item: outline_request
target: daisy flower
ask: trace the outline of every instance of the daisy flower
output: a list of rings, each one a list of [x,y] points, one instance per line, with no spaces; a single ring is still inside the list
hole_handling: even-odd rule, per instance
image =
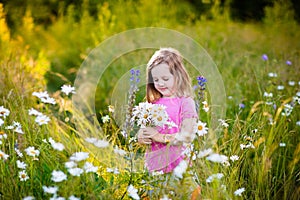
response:
[[[12,125],[7,126],[5,128],[6,130],[10,130],[14,129],[14,126]]]
[[[73,161],[67,161],[69,162],[65,162],[65,167],[69,169],[70,168],[72,168],[77,167],[77,163]]]
[[[100,148],[104,148],[109,146],[109,142],[105,140],[97,140],[97,141],[93,143],[96,147]]]
[[[205,158],[207,159],[207,160],[218,163],[224,163],[228,161],[228,157],[227,156],[214,153],[215,154],[212,154]]]
[[[7,134],[5,132],[1,131],[0,132],[0,140],[5,139],[7,138]],[[0,122],[1,124],[1,120],[0,118]]]
[[[241,195],[245,190],[245,188],[240,188],[234,192],[234,195],[237,196],[241,196]]]
[[[250,148],[254,149],[255,147],[250,141],[247,145],[244,144],[240,144],[240,146],[241,150],[245,149],[249,149]]]
[[[104,123],[108,123],[110,121],[110,117],[107,115],[106,115],[102,117],[102,122]]]
[[[183,179],[183,175],[186,171],[188,166],[188,163],[184,160],[183,160],[178,164],[180,165],[176,166],[173,172],[176,177],[181,179],[182,177]]]
[[[3,117],[5,119],[10,113],[10,111],[2,106],[0,106],[0,117]]]
[[[18,160],[17,160],[16,164],[17,162],[17,167],[21,169],[26,169],[27,164],[25,162]]]
[[[289,116],[293,110],[293,106],[292,106],[289,104],[285,104],[284,107],[284,109],[282,113],[280,114],[284,116]]]
[[[54,98],[49,97],[47,98],[41,98],[41,101],[44,103],[52,104],[55,105],[56,103]]]
[[[273,93],[270,93],[264,92],[264,95],[263,96],[268,98],[272,98],[273,97]]]
[[[294,86],[295,85],[295,81],[288,81],[289,86]]]
[[[286,147],[286,143],[279,143],[279,146],[282,147]]]
[[[42,113],[38,111],[33,108],[32,108],[28,110],[28,114],[31,115],[37,116],[42,115],[44,115]]]
[[[293,98],[293,102],[297,102],[295,103],[300,104],[300,98],[298,96],[294,96]]]
[[[29,177],[26,172],[25,170],[21,171],[20,170],[19,175],[20,181],[25,181],[29,179]]]
[[[114,113],[115,111],[115,110],[114,106],[110,105],[108,106],[108,110],[110,113]]]
[[[22,129],[22,126],[19,122],[13,121],[13,124],[10,126],[6,127],[6,129],[10,129],[8,130],[15,129],[13,131],[21,134],[25,134],[24,133]]]
[[[98,167],[93,165],[93,164],[89,162],[85,162],[84,167],[83,165],[83,169],[84,169],[86,173],[91,172],[97,173],[96,172],[98,171]]]
[[[0,117],[0,125],[1,127],[4,123],[4,122]]]
[[[25,134],[24,133],[21,126],[17,126],[14,130],[14,132],[21,134]]]
[[[132,198],[136,200],[139,200],[140,198],[137,193],[138,190],[132,185],[130,184],[127,189],[128,195]]]
[[[208,128],[206,127],[206,123],[204,123],[200,121],[198,121],[197,124],[197,132],[198,136],[203,136],[207,134]]]
[[[120,156],[124,156],[128,153],[127,152],[121,149],[120,149],[116,146],[114,149],[114,153],[119,154]]]
[[[87,152],[77,152],[73,154],[72,155],[70,158],[70,160],[77,162],[79,162],[83,160],[85,160],[89,157],[89,153]]]
[[[40,98],[45,98],[49,97],[48,92],[46,91],[42,92],[33,92],[32,95],[37,97]]]
[[[283,90],[284,88],[284,86],[282,85],[278,85],[277,88],[277,90]]]
[[[106,171],[109,173],[119,174],[119,172],[118,168],[106,168]]]
[[[44,103],[45,103],[54,104],[52,105],[56,104],[55,99],[54,99],[50,97],[49,96],[47,91],[43,91],[45,92],[33,92],[32,95],[37,97]]]
[[[63,151],[65,147],[64,146],[62,143],[55,142],[50,136],[49,141],[49,142],[53,148],[54,149],[59,151]]]
[[[32,196],[28,196],[26,197],[25,197],[21,200],[34,200],[36,198]]]
[[[71,94],[69,93],[75,94],[76,92],[75,91],[75,87],[73,87],[70,85],[64,85],[61,87],[61,91],[67,95]]]
[[[213,152],[211,148],[207,149],[204,150],[199,152],[198,154],[198,158],[202,158],[207,156],[211,154]]]
[[[40,124],[40,126],[44,124],[49,124],[47,123],[51,120],[50,119],[48,116],[44,115],[38,115],[35,120],[36,124],[37,122],[39,126]]]
[[[230,156],[230,160],[233,162],[239,160],[239,156],[235,155],[231,155],[233,156]]]
[[[220,125],[226,128],[230,125],[224,121],[226,120],[221,119],[217,120],[222,124]]]
[[[80,200],[80,198],[78,198],[73,195],[69,197],[68,200]]]
[[[92,143],[92,144],[96,142],[97,140],[97,138],[85,138],[85,141],[89,142],[87,143]]]
[[[68,171],[72,176],[79,176],[84,172],[83,169],[79,168],[75,167],[77,168],[69,168]]]
[[[65,200],[65,198],[63,197],[57,196],[55,195],[48,200]]]
[[[269,74],[268,72],[268,76],[271,77],[277,77],[277,73],[270,72]]]
[[[19,151],[21,150],[18,149],[16,148],[14,149],[18,157],[22,158],[23,157],[23,153]]]
[[[8,160],[6,159],[10,156],[4,153],[4,152],[0,150],[0,160],[3,159],[4,160]]]
[[[216,173],[218,174],[213,174],[206,179],[206,182],[209,183],[213,182],[213,180],[219,180],[224,177],[224,174],[220,173]]]
[[[62,182],[63,180],[67,180],[67,175],[61,171],[57,171],[55,169],[52,173],[52,175],[51,180],[55,182]]]
[[[52,186],[46,187],[48,186],[42,186],[44,192],[47,193],[52,194],[56,194],[58,190],[58,187],[57,186],[51,187]]]
[[[209,111],[209,107],[207,101],[203,101],[202,103],[203,105],[203,109],[206,113],[207,112]]]
[[[25,151],[28,156],[30,156],[34,157],[39,156],[40,152],[40,151],[35,149],[35,147],[31,146],[27,148],[26,147]]]

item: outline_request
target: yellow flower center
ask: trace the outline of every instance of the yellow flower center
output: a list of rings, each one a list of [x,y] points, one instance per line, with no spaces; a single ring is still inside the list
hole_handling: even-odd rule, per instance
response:
[[[162,121],[162,117],[160,115],[157,119],[158,121]]]
[[[198,129],[200,132],[203,128],[203,126],[201,125],[200,126],[199,124]]]

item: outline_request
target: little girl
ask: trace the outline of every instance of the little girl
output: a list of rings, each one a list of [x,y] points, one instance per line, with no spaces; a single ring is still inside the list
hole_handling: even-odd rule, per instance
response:
[[[147,169],[151,172],[158,171],[169,174],[178,166],[181,161],[185,159],[183,152],[185,148],[183,143],[191,143],[195,136],[198,116],[193,98],[190,78],[183,64],[183,59],[179,52],[172,48],[161,48],[160,50],[156,51],[147,64],[147,76],[146,97],[148,102],[155,104],[160,104],[165,106],[170,119],[178,126],[170,128],[166,127],[148,127],[140,129],[138,133],[138,142],[141,144],[147,144],[151,146],[146,153],[145,160]]]

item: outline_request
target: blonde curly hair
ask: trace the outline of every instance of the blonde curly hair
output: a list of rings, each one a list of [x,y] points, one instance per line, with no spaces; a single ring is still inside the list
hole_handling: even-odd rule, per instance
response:
[[[162,94],[154,88],[154,83],[151,71],[154,67],[160,64],[168,64],[170,72],[174,77],[175,81],[174,80],[176,90],[175,95],[178,97],[193,97],[192,89],[190,77],[183,63],[183,59],[180,53],[176,49],[168,47],[170,48],[161,48],[153,54],[149,61],[147,65],[147,77],[146,94],[146,98],[148,102],[153,102],[162,97]]]

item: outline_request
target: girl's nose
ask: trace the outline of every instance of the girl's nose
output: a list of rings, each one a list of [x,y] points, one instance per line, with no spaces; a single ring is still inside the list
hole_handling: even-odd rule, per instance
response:
[[[158,85],[161,86],[163,86],[165,84],[161,81],[159,81]]]

